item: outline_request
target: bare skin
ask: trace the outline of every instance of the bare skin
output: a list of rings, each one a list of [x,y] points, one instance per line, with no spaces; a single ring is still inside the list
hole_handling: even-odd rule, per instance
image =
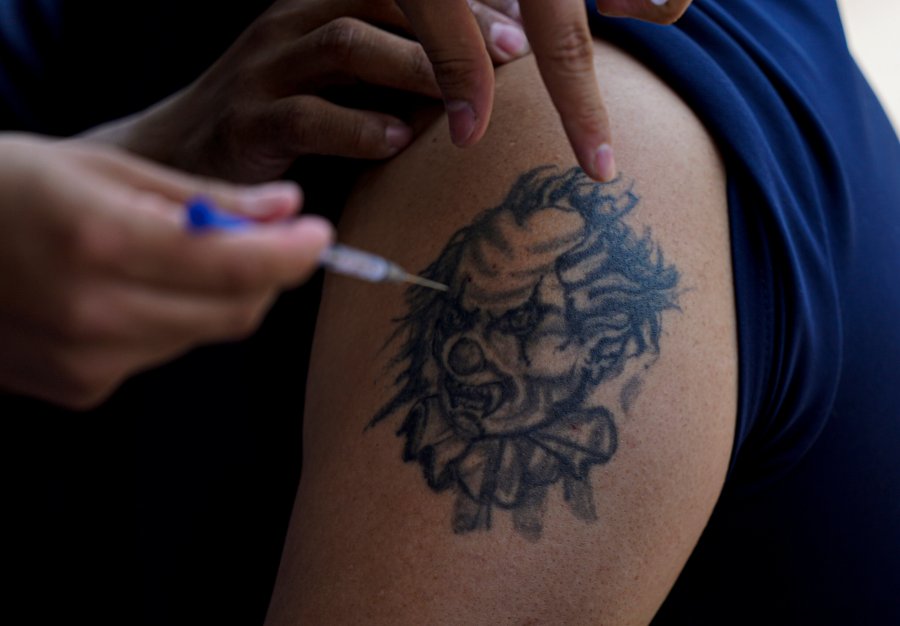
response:
[[[543,80],[561,119],[578,163],[596,180],[609,180],[616,175],[610,123],[593,71],[594,59],[584,3],[580,0],[567,0],[550,3],[540,0],[450,0],[439,3],[417,0],[280,0],[255,21],[218,63],[192,85],[144,113],[100,128],[91,135],[148,157],[187,170],[243,182],[257,182],[279,176],[299,155],[324,153],[366,159],[387,159],[406,147],[413,137],[409,127],[397,115],[331,103],[327,88],[351,82],[394,88],[430,97],[444,98],[452,141],[459,146],[475,145],[487,130],[493,105],[494,81],[493,66],[518,58],[533,49]],[[685,13],[692,0],[669,0],[661,5],[647,0],[599,0],[596,8],[606,15],[640,19],[668,25]],[[385,27],[413,35],[422,45],[386,31]],[[309,64],[312,57],[322,59],[322,63]]]
[[[340,88],[350,86],[395,90],[398,95],[437,98],[441,95],[432,68],[421,44],[402,35],[409,32],[408,22],[392,0],[280,0],[255,20],[220,59],[189,86],[147,110],[88,132],[92,139],[112,143],[153,160],[191,172],[238,182],[262,182],[281,176],[297,158],[306,155],[331,155],[360,159],[386,159],[399,153],[413,139],[413,132],[398,111],[375,111],[365,96],[350,102],[334,96]],[[521,25],[505,13],[475,0],[465,10],[477,16],[476,42],[489,62],[504,63],[529,51]],[[490,38],[492,32],[503,32],[503,38]]]
[[[27,135],[0,135],[0,222],[6,237],[0,257],[0,336],[6,349],[0,361],[0,390],[34,396],[70,407],[89,408],[103,401],[128,376],[173,358],[199,344],[242,337],[253,332],[279,291],[302,282],[316,267],[318,254],[332,237],[332,227],[321,219],[286,220],[300,208],[302,195],[292,182],[244,190],[216,180],[187,176],[101,145],[113,144],[147,158],[197,174],[242,182],[269,181],[283,173],[298,155],[312,153],[378,159],[396,154],[412,140],[412,131],[404,121],[388,114],[334,104],[322,92],[349,81],[396,89],[399,93],[438,96],[438,88],[422,46],[385,29],[406,29],[405,18],[391,1],[281,0],[255,22],[217,63],[192,85],[149,110],[94,130],[78,141],[59,142]],[[223,208],[262,222],[258,227],[239,234],[216,233],[200,238],[188,236],[183,225],[184,201],[202,193]],[[508,37],[489,48],[498,62],[528,50],[520,26],[508,16],[475,2],[472,6],[487,33],[501,21]],[[501,48],[517,35],[524,46],[512,51]]]
[[[485,3],[511,14],[521,13],[522,20],[547,90],[557,110],[577,161],[588,175],[598,180],[610,181],[616,174],[610,118],[594,76],[594,56],[584,3],[580,0],[560,0],[552,2],[541,0],[491,0]],[[398,0],[433,64],[446,106],[452,141],[459,146],[473,145],[485,134],[492,113],[494,77],[492,68],[471,12],[466,9],[465,0],[453,0],[437,3],[426,0]],[[639,19],[670,25],[686,11],[692,0],[670,0],[660,3],[649,0],[598,0],[597,10],[606,15]],[[596,61],[604,62],[601,55]]]
[[[187,176],[109,148],[81,142],[54,142],[25,135],[0,135],[0,227],[6,238],[0,254],[0,340],[4,347],[0,360],[0,389],[83,409],[101,402],[129,375],[175,357],[200,343],[243,337],[254,330],[277,293],[300,283],[317,267],[317,255],[333,239],[332,225],[320,218],[289,219],[301,206],[301,192],[293,183],[276,183],[254,188],[240,188],[225,183]],[[184,203],[194,196],[206,196],[223,209],[261,222],[256,228],[240,233],[215,233],[193,237],[184,227]]]
[[[91,131],[88,137],[191,172],[244,182],[272,180],[302,154],[329,154],[380,160],[398,153],[412,141],[413,130],[397,116],[334,103],[327,96],[331,88],[351,81],[435,98],[441,91],[422,45],[386,30],[415,31],[425,39],[445,91],[454,85],[453,71],[464,68],[444,63],[442,41],[463,28],[463,43],[478,64],[502,63],[528,52],[518,4],[502,0],[471,0],[454,13],[446,31],[433,29],[436,5],[403,3],[412,25],[392,1],[281,0],[254,22],[225,55],[191,86],[144,112]],[[11,245],[4,259],[6,274],[14,279],[5,292],[14,302],[2,329],[18,346],[2,364],[1,388],[75,406],[88,406],[103,400],[127,375],[161,362],[198,343],[250,332],[272,298],[272,286],[289,284],[274,274],[259,280],[267,285],[254,299],[239,298],[203,313],[194,306],[193,333],[184,325],[182,305],[174,301],[143,322],[133,317],[103,281],[109,264],[126,264],[127,259],[95,259],[94,246],[113,247],[115,243],[84,242],[81,231],[125,229],[131,238],[131,250],[140,250],[144,262],[165,272],[170,266],[169,254],[142,224],[140,212],[128,210],[128,198],[148,198],[158,191],[159,183],[179,176],[124,157],[119,168],[98,168],[97,162],[116,160],[117,156],[89,146],[67,150],[35,138],[18,137],[3,143],[2,149],[21,152],[21,158],[5,161],[0,180],[7,209],[4,221],[15,227],[24,215],[13,210],[10,200],[30,208],[24,230],[7,230],[17,239],[34,236],[28,254]],[[115,341],[98,351],[91,340],[113,334],[128,335],[96,311],[117,312],[138,334],[147,325],[160,340],[151,348],[136,349],[127,342]],[[586,32],[583,11],[572,4],[569,16],[548,16],[547,27],[532,28],[539,59],[558,58],[556,44],[545,41],[559,22],[575,20],[582,35]],[[62,263],[54,278],[77,274],[64,291],[41,292],[42,280],[29,285],[29,297],[21,297],[18,287],[34,266],[52,269]],[[92,206],[81,207],[78,180],[64,198],[48,191],[69,184],[72,175],[95,179]],[[268,220],[286,216],[300,205],[297,190],[290,190]],[[544,72],[553,95],[567,92],[565,83],[552,83],[571,69],[564,64]],[[68,242],[63,254],[54,250],[54,243],[40,238],[59,230]],[[326,240],[320,235],[305,255],[304,273]],[[492,74],[462,89],[491,90]],[[15,188],[20,176],[37,181],[29,193]],[[228,333],[217,318],[224,310],[234,320]],[[486,127],[488,108],[477,132],[461,143],[475,142]],[[203,190],[213,183],[196,179],[185,186]],[[150,288],[131,277],[130,291]],[[577,93],[558,101],[564,112]],[[172,202],[165,193],[152,202]],[[23,369],[17,350],[27,355]],[[584,83],[596,95],[593,79]],[[22,333],[23,320],[28,320],[29,332]],[[27,157],[44,154],[43,162]],[[575,120],[585,117],[575,107]]]
[[[693,548],[720,492],[730,455],[736,407],[736,347],[724,175],[715,147],[699,122],[673,92],[627,54],[598,42],[593,51],[605,61],[598,74],[616,133],[621,180],[596,190],[580,175],[535,63],[527,58],[498,71],[494,122],[478,146],[461,152],[446,139],[439,119],[404,153],[360,182],[339,226],[340,239],[388,255],[408,267],[433,272],[451,286],[452,301],[336,278],[327,279],[314,348],[305,417],[304,470],[268,620],[269,625],[312,623],[427,624],[642,624],[651,621]],[[572,190],[527,208],[527,198],[538,197],[523,175],[556,186],[574,180]],[[649,300],[602,300],[603,285],[620,285],[620,294],[648,294]],[[607,198],[585,214],[576,199],[594,191]],[[402,373],[420,377],[423,386],[406,386]],[[588,268],[607,268],[584,282]]]

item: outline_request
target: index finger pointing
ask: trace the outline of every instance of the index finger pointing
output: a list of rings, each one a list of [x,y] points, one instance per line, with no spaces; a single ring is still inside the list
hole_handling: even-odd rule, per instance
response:
[[[579,163],[588,175],[599,180],[608,181],[615,177],[615,165],[612,153],[610,128],[606,109],[601,97],[594,71],[593,42],[588,25],[586,8],[582,0],[559,0],[553,3],[542,0],[519,0],[523,22],[545,84],[557,110]]]

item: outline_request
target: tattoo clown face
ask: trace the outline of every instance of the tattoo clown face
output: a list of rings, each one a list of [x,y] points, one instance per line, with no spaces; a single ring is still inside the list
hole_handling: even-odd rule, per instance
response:
[[[620,180],[605,185],[592,182],[577,168],[561,173],[549,167],[530,171],[515,184],[503,204],[482,214],[469,226],[456,233],[438,259],[423,274],[450,286],[446,295],[414,287],[406,292],[410,313],[402,319],[394,338],[403,342],[394,364],[401,369],[396,396],[372,420],[373,425],[398,412],[407,415],[398,434],[406,438],[403,459],[418,462],[431,489],[456,492],[453,528],[458,533],[490,528],[494,508],[510,511],[515,529],[529,540],[539,538],[548,489],[559,486],[572,513],[585,520],[595,520],[589,469],[608,462],[616,452],[617,430],[611,410],[592,401],[592,395],[605,382],[619,376],[628,360],[658,352],[662,312],[676,307],[678,271],[665,264],[648,231],[640,238],[621,220],[639,202],[631,187]]]
[[[497,239],[475,238],[464,249],[453,283],[453,299],[447,301],[434,329],[432,347],[438,370],[438,386],[441,410],[461,436],[510,436],[539,427],[553,419],[550,409],[567,396],[566,381],[576,376],[589,357],[588,345],[570,340],[563,306],[565,289],[554,269],[555,258],[584,230],[583,220],[577,214],[548,209],[518,225],[510,211],[500,212],[489,225]],[[549,243],[539,238],[552,237]]]

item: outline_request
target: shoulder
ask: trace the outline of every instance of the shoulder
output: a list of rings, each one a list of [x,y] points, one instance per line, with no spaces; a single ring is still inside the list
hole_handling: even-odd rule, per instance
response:
[[[449,286],[448,292],[400,291],[328,279],[324,293],[309,383],[305,472],[297,503],[306,513],[294,519],[270,619],[297,610],[307,618],[351,618],[364,612],[385,623],[434,621],[472,623],[491,616],[551,623],[649,621],[672,585],[708,519],[727,472],[735,421],[737,361],[724,174],[714,144],[690,110],[656,77],[619,50],[598,43],[599,78],[614,125],[620,179],[605,185],[590,182],[578,168],[531,59],[510,64],[498,72],[496,107],[489,132],[479,145],[462,151],[449,144],[445,119],[438,119],[404,153],[366,176],[353,192],[340,227],[343,241],[376,251]],[[406,597],[434,597],[430,604],[410,607]],[[329,504],[317,509],[314,502],[328,492]],[[352,537],[377,536],[377,541],[358,542]]]

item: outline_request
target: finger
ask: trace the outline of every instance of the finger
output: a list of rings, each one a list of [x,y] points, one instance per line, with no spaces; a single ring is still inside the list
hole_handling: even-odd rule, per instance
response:
[[[480,0],[480,3],[489,7],[511,19],[521,24],[521,14],[518,0]]]
[[[0,360],[0,380],[4,387],[75,408],[95,406],[109,395],[128,376],[169,360],[197,345],[222,340],[237,340],[253,334],[276,297],[272,291],[237,298],[191,296],[154,291],[129,285],[119,289],[109,290],[102,301],[85,309],[84,331],[77,341],[62,341],[39,331],[18,327],[18,333],[3,333],[3,345],[20,358]]]
[[[122,353],[111,353],[106,349],[93,346],[77,349],[64,349],[50,338],[39,333],[6,333],[2,338],[4,347],[19,358],[0,360],[0,379],[5,389],[63,406],[70,409],[83,410],[93,408],[110,396],[131,370],[123,368]]]
[[[294,94],[301,90],[306,93],[314,93],[323,87],[338,82],[358,81],[438,98],[440,93],[432,67],[421,45],[356,19],[345,17],[332,21],[297,42],[272,68],[273,79],[282,81],[284,95]],[[310,58],[317,59],[316,63],[309,63]]]
[[[142,159],[121,151],[90,145],[87,141],[69,142],[66,148],[111,177],[117,185],[153,193],[172,200],[174,204],[148,203],[139,205],[151,209],[178,207],[175,212],[167,211],[171,218],[180,221],[183,206],[189,199],[199,196],[209,198],[218,206],[226,210],[262,220],[278,220],[296,212],[302,204],[302,192],[294,182],[282,181],[249,187],[241,187],[213,179],[192,176]]]
[[[282,222],[256,223],[234,232],[189,233],[182,219],[173,219],[184,207],[162,195],[102,180],[80,190],[83,203],[96,208],[97,219],[89,220],[81,227],[78,237],[82,256],[94,274],[127,278],[139,283],[188,292],[249,293],[289,287],[300,283],[316,268],[321,250],[333,240],[333,227],[324,219],[312,216]]]
[[[493,103],[494,78],[492,65],[477,23],[465,0],[444,0],[438,3],[425,0],[398,0],[398,4],[407,16],[414,32],[422,44],[433,66],[445,102],[452,141],[459,146],[472,145],[482,137],[487,127]]]
[[[605,15],[620,17],[629,17],[661,24],[671,24],[681,17],[691,4],[691,0],[597,0],[596,4],[599,12]]]
[[[3,382],[3,390],[31,397],[73,410],[86,410],[96,407],[111,395],[117,386],[115,380],[99,380],[92,376],[88,379],[89,372],[85,372],[77,378],[66,377],[66,373],[52,368],[45,359],[31,353],[28,358],[14,362],[7,361],[0,364],[0,378]],[[26,337],[14,337],[9,349],[18,351],[25,347],[34,351],[40,338]]]
[[[283,156],[290,157],[306,154],[317,154],[366,159],[382,159],[391,157],[407,146],[413,137],[412,130],[402,121],[386,114],[342,107],[316,96],[297,96],[281,100],[271,107],[267,127],[272,135],[269,140],[269,145],[278,146],[284,151]]]
[[[114,281],[104,286],[102,293],[86,294],[79,303],[78,333],[62,343],[72,348],[91,346],[138,354],[142,351],[152,354],[170,353],[204,342],[239,339],[249,335],[256,329],[277,294],[275,289],[233,294],[174,291],[132,282]]]
[[[127,253],[119,254],[118,273],[135,281],[171,290],[195,293],[250,294],[268,290],[279,290],[295,286],[306,280],[318,266],[318,259],[323,249],[333,241],[333,227],[324,219],[312,215],[286,222],[255,224],[239,231],[190,234],[183,228],[161,220],[130,221],[127,232],[122,236]]]
[[[281,32],[290,32],[295,37],[311,32],[332,21],[345,16],[355,17],[369,23],[381,25],[402,31],[408,30],[409,24],[402,12],[393,0],[325,0],[318,2],[309,2],[301,3],[290,1],[277,4],[260,19],[277,23]]]
[[[243,231],[232,233],[214,233],[196,238],[187,245],[178,245],[164,263],[171,271],[179,267],[191,267],[190,281],[223,293],[253,293],[268,289],[285,289],[301,284],[317,269],[322,251],[334,241],[334,231],[332,225],[324,219],[316,216],[305,216],[287,223],[256,225]]]
[[[410,32],[409,21],[394,0],[351,0],[352,6],[340,15],[354,16],[367,22],[391,28],[401,32]]]
[[[592,38],[588,27],[585,6],[580,0],[561,0],[551,3],[540,0],[520,0],[524,24],[542,76],[549,93],[560,115],[565,130],[579,163],[587,174],[598,180],[607,181],[615,177],[615,166],[611,145],[611,134],[606,108],[601,98],[594,71]]]
[[[491,57],[495,63],[504,63],[527,54],[530,50],[526,36],[521,26],[511,18],[505,16],[485,3],[474,0],[468,0],[471,10],[477,21]]]

